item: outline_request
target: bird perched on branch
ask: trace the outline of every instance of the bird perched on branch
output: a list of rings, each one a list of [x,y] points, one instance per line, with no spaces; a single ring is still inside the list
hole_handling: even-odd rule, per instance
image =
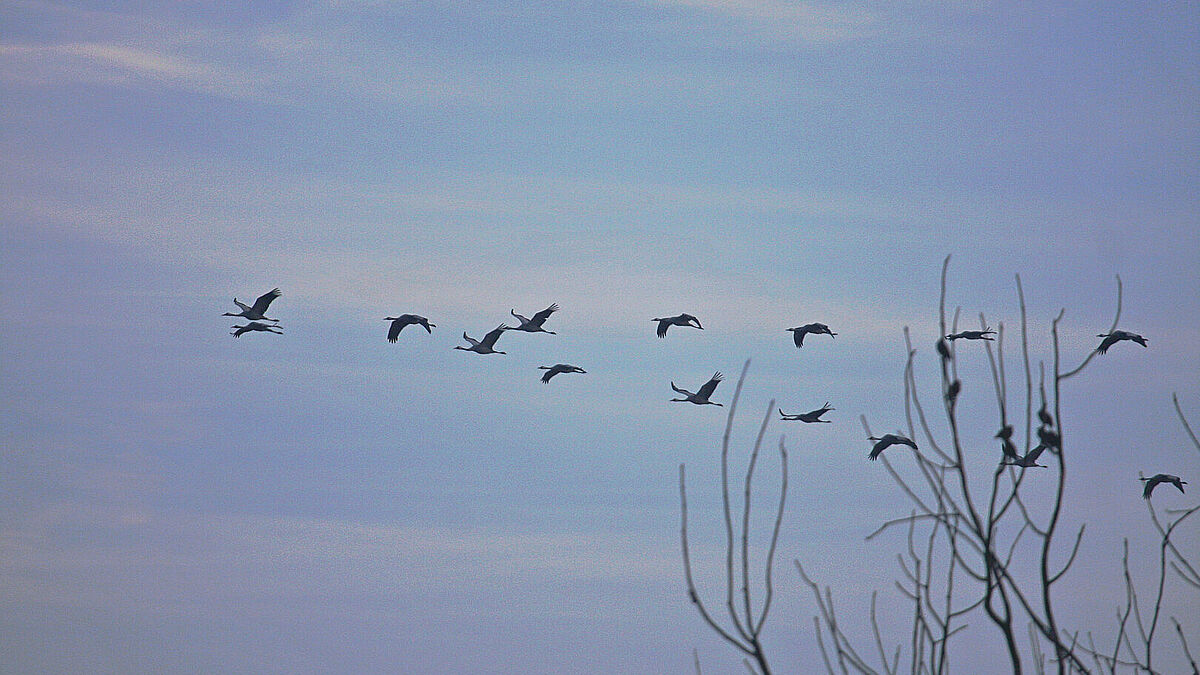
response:
[[[834,332],[824,323],[811,323],[806,325],[785,329],[793,333],[793,339],[795,344],[798,348],[803,346],[804,337],[808,334],[826,334],[832,337],[838,334]]]
[[[674,391],[684,396],[684,398],[675,398],[670,400],[676,402],[688,402],[699,405],[712,405],[723,406],[723,404],[710,401],[709,398],[712,394],[719,383],[724,379],[720,372],[716,372],[698,391],[694,393],[677,387],[672,381],[671,386]]]
[[[470,343],[470,347],[455,346],[454,349],[470,351],[481,354],[505,354],[506,352],[495,350],[494,345],[502,333],[510,328],[506,325],[502,324],[486,334],[482,340],[478,341],[463,333],[463,338]]]
[[[282,295],[280,288],[276,288],[257,298],[253,306],[248,306],[240,301],[235,297],[233,301],[242,311],[238,313],[225,312],[222,316],[229,316],[242,317],[252,321],[262,320],[273,321],[279,321],[276,319],[266,317],[265,313],[273,300]]]
[[[559,304],[555,303],[545,309],[535,313],[530,319],[524,316],[516,313],[515,310],[509,310],[511,314],[520,321],[520,325],[509,329],[514,330],[528,332],[542,332],[552,334],[556,334],[555,332],[544,329],[543,325],[553,312],[560,310]]]
[[[283,334],[281,330],[278,330],[278,326],[263,323],[256,321],[252,321],[245,325],[240,326],[236,325],[230,327],[236,329],[230,333],[236,338],[238,338],[245,333],[250,332],[268,332],[278,334]]]
[[[910,439],[902,435],[896,434],[886,434],[881,437],[868,436],[868,440],[877,441],[868,455],[868,459],[872,460],[876,460],[885,449],[893,445],[905,445],[915,450],[919,448],[916,443]]]
[[[1179,476],[1168,474],[1159,473],[1149,478],[1139,476],[1139,480],[1143,481],[1145,485],[1143,492],[1143,498],[1149,499],[1154,488],[1161,483],[1170,483],[1177,487],[1181,493],[1184,493],[1183,485],[1188,483],[1182,480]]]
[[[1101,343],[1095,350],[1104,355],[1110,347],[1119,341],[1126,340],[1138,343],[1144,347],[1148,347],[1146,338],[1134,333],[1122,330],[1115,330],[1106,334],[1099,334],[1096,336],[1104,338]]]
[[[951,341],[959,339],[978,340],[986,340],[991,341],[995,339],[991,336],[997,332],[989,329],[982,330],[968,330],[946,335],[945,339]]]
[[[659,324],[656,333],[659,338],[665,338],[668,328],[672,326],[681,326],[692,327],[703,330],[703,327],[697,317],[686,313],[675,316],[651,319]]]
[[[541,376],[541,382],[545,384],[549,383],[550,379],[556,375],[562,373],[586,373],[587,371],[577,366],[559,363],[552,366],[539,366],[538,368],[548,371]]]
[[[784,413],[780,408],[779,412],[783,421],[799,421],[807,423],[831,423],[830,420],[819,419],[823,414],[834,409],[827,402],[821,408],[805,413],[791,415]]]
[[[436,327],[436,324],[431,324],[427,318],[418,315],[410,314],[402,314],[396,317],[385,317],[384,320],[392,322],[387,337],[388,341],[393,343],[397,342],[400,333],[404,327],[414,324],[424,327],[427,332],[431,334],[432,327]]]
[[[1032,449],[1022,457],[1015,457],[1001,460],[1001,464],[1006,465],[1013,465],[1025,468],[1034,467],[1041,467],[1045,469],[1046,465],[1037,464],[1036,461],[1042,452],[1046,449],[1046,445],[1038,445]]]

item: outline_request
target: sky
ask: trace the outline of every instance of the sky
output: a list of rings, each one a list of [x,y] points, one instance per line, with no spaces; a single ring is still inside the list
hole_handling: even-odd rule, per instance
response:
[[[751,361],[732,436],[736,474],[770,402],[790,413],[833,404],[828,426],[771,421],[758,475],[760,516],[779,482],[775,445],[786,434],[790,488],[776,566],[776,601],[763,638],[778,670],[807,673],[819,657],[811,621],[817,608],[792,567],[796,559],[838,599],[839,615],[859,632],[875,590],[890,643],[906,644],[906,606],[894,587],[903,536],[864,537],[912,508],[881,465],[868,462],[860,414],[877,430],[903,429],[904,327],[911,332],[923,400],[938,399],[935,342],[941,263],[950,254],[947,303],[968,324],[1004,325],[1009,374],[1019,373],[1017,274],[1024,290],[1033,365],[1051,359],[1050,322],[1059,313],[1063,362],[1081,362],[1114,319],[1118,275],[1124,290],[1120,326],[1148,337],[1148,348],[1121,342],[1063,387],[1063,426],[1078,454],[1068,472],[1064,532],[1088,524],[1080,556],[1057,593],[1062,623],[1108,645],[1121,601],[1121,541],[1127,538],[1141,593],[1150,593],[1156,545],[1136,475],[1174,472],[1194,484],[1186,496],[1159,487],[1159,509],[1195,506],[1200,467],[1171,399],[1200,427],[1200,11],[1194,3],[788,2],[781,0],[179,2],[9,2],[0,7],[0,516],[0,672],[218,673],[666,673],[737,672],[741,660],[704,625],[687,599],[679,551],[678,465],[686,463],[694,563],[702,594],[719,604],[722,562],[718,445],[738,373]],[[959,359],[967,443],[989,472],[998,417],[983,347],[966,344]],[[229,335],[229,310],[277,286],[282,334]],[[493,356],[453,350],[455,344],[554,303],[548,334],[504,333]],[[977,616],[954,661],[965,672],[989,672],[999,644]],[[672,403],[671,382],[693,391],[718,370],[727,376],[712,398],[724,407]],[[1200,617],[1200,596],[1169,579],[1167,614]],[[430,317],[433,334],[409,327],[390,345],[383,317],[409,312]],[[705,330],[676,328],[658,341],[651,318],[683,312],[699,316]],[[838,337],[812,336],[797,350],[786,327],[827,322]],[[540,384],[538,367],[559,361],[587,369]],[[1164,635],[1155,659],[1178,659],[1178,643]],[[1181,548],[1200,553],[1196,528],[1179,533]],[[1195,652],[1200,624],[1184,626]]]

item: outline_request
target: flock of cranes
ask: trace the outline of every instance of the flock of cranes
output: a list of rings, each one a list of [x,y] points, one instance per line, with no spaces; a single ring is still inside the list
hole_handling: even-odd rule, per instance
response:
[[[1002,464],[1026,468],[1047,466],[1036,462],[1047,448],[1059,448],[1061,441],[1054,427],[1053,418],[1043,405],[1039,412],[1038,445],[1021,456],[1011,438],[1014,429],[1008,424],[994,436],[1001,440]],[[529,317],[510,311],[519,324],[513,327],[502,323],[478,340],[464,332],[462,336],[469,346],[456,345],[453,349],[485,354],[506,354],[495,348],[497,341],[506,331],[557,334],[545,328],[545,323],[560,307],[556,302]],[[248,324],[232,326],[232,335],[237,338],[248,332],[264,332],[282,334],[278,320],[265,315],[272,302],[283,294],[277,287],[257,298],[251,307],[234,298],[233,302],[242,310],[236,313],[227,312],[222,315],[248,319]],[[681,396],[670,401],[706,405],[724,406],[710,399],[724,376],[718,371],[695,392],[681,388],[671,381],[671,389]],[[409,325],[421,326],[430,334],[436,325],[423,316],[408,313],[383,319],[390,322],[386,340],[396,343],[402,330]],[[997,331],[986,328],[982,330],[967,330],[947,335],[936,343],[938,354],[948,358],[950,354],[948,343],[958,340],[992,340]],[[918,447],[913,440],[902,435],[889,433],[882,436],[869,436],[868,440],[874,442],[867,459],[876,460],[886,448],[901,444],[917,451]],[[651,319],[657,323],[656,335],[665,339],[670,326],[688,327],[704,330],[700,320],[694,315],[682,313],[678,315]],[[1131,341],[1147,348],[1147,340],[1138,334],[1122,330],[1096,335],[1103,339],[1095,351],[1104,354],[1118,341]],[[805,335],[837,335],[827,324],[810,323],[788,329],[797,348],[803,348]],[[835,409],[827,402],[822,407],[805,413],[788,414],[779,409],[780,420],[808,423],[829,423],[822,415]],[[1171,483],[1183,493],[1186,482],[1178,476],[1160,473],[1149,478],[1139,477],[1145,483],[1143,495],[1148,500],[1157,484]],[[538,365],[544,372],[539,380],[546,385],[557,375],[565,373],[587,373],[583,368],[570,364]],[[959,383],[955,380],[947,394],[952,398],[957,395]]]

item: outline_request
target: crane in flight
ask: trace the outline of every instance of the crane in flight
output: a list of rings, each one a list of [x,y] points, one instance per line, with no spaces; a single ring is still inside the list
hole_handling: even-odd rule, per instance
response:
[[[469,347],[459,346],[455,346],[454,349],[469,351],[481,354],[504,354],[507,352],[495,350],[494,345],[502,333],[510,328],[506,324],[502,324],[485,335],[482,340],[476,340],[467,335],[465,331],[462,336],[470,345]]]
[[[1047,466],[1036,463],[1036,461],[1041,454],[1046,449],[1047,445],[1039,444],[1023,456],[1002,458],[1001,464],[1019,466],[1024,468],[1035,467],[1040,467],[1044,468]]]
[[[712,405],[723,406],[723,404],[710,401],[709,398],[712,394],[719,383],[724,379],[720,372],[716,372],[698,391],[694,393],[677,387],[672,381],[671,386],[674,391],[684,396],[684,398],[674,398],[670,401],[681,402],[688,402],[699,405]]]
[[[889,433],[879,437],[869,436],[868,440],[876,442],[868,455],[868,459],[872,460],[876,460],[885,449],[893,445],[905,445],[915,450],[919,448],[916,443],[910,439],[902,435]]]
[[[1115,330],[1106,334],[1099,334],[1096,336],[1104,338],[1096,349],[1096,351],[1104,355],[1111,346],[1120,341],[1126,340],[1138,343],[1143,347],[1147,347],[1147,340],[1142,336],[1128,331],[1120,330]]]
[[[271,302],[283,294],[278,287],[258,297],[253,305],[249,306],[241,302],[235,297],[233,301],[242,311],[238,313],[225,312],[222,316],[229,316],[242,317],[251,321],[265,320],[277,322],[279,320],[264,316]]]
[[[997,332],[988,328],[983,330],[967,330],[951,334],[945,336],[945,340],[953,341],[958,339],[979,340],[983,340],[994,341],[993,335]]]
[[[406,326],[415,324],[424,327],[427,332],[431,334],[432,327],[436,327],[436,324],[431,324],[427,318],[418,315],[410,314],[402,314],[395,317],[385,317],[384,320],[392,322],[388,330],[387,338],[389,342],[396,343],[400,333]]]
[[[247,324],[241,326],[235,325],[230,327],[234,329],[231,333],[236,339],[245,333],[250,332],[266,332],[278,334],[284,334],[279,330],[277,326],[256,321],[252,321]]]
[[[1178,488],[1181,493],[1184,493],[1183,485],[1188,483],[1182,480],[1179,476],[1160,473],[1148,478],[1141,476],[1138,478],[1146,484],[1143,491],[1143,498],[1149,499],[1154,488],[1161,483],[1169,483]]]
[[[658,338],[665,338],[669,327],[672,326],[681,326],[692,327],[703,330],[703,327],[697,317],[686,313],[675,316],[651,319],[659,324],[656,331]]]
[[[541,383],[548,384],[555,375],[562,373],[586,373],[587,371],[580,367],[568,364],[559,363],[552,366],[540,366],[537,368],[548,371],[541,376]]]
[[[781,420],[788,421],[799,421],[807,423],[831,423],[830,420],[819,419],[823,414],[834,409],[826,402],[823,407],[809,412],[791,415],[785,413],[780,409]]]
[[[838,334],[834,332],[826,324],[820,323],[811,323],[806,325],[785,329],[793,333],[793,339],[795,344],[798,348],[803,346],[804,337],[808,334],[826,334],[832,337]]]
[[[551,334],[556,334],[554,331],[544,330],[543,325],[553,312],[560,310],[559,304],[555,303],[544,309],[537,312],[530,319],[524,316],[516,313],[515,310],[509,310],[511,314],[520,321],[520,325],[509,329],[527,332],[543,332]]]

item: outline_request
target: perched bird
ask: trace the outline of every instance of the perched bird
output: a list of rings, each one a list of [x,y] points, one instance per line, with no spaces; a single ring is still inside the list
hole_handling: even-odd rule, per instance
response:
[[[247,324],[241,326],[235,325],[230,327],[236,329],[230,333],[236,338],[240,338],[243,333],[258,331],[263,332],[268,332],[278,334],[283,334],[281,330],[276,326],[255,321],[252,321]]]
[[[948,344],[950,344],[943,338],[939,338],[936,344],[936,350],[943,359],[950,359],[951,356]]]
[[[1176,486],[1182,494],[1184,491],[1183,486],[1188,483],[1182,480],[1179,476],[1168,474],[1159,473],[1149,478],[1139,476],[1139,480],[1143,481],[1145,485],[1143,492],[1143,498],[1149,499],[1154,488],[1160,483],[1170,483]]]
[[[1002,452],[1004,456],[1016,460],[1022,459],[1020,454],[1019,454],[1015,445],[1012,441],[1005,437],[1002,441]]]
[[[881,437],[868,436],[868,440],[877,441],[868,455],[868,459],[872,460],[876,460],[883,451],[892,445],[905,445],[918,450],[916,443],[907,437],[897,434],[886,434]]]
[[[723,406],[723,404],[710,401],[709,398],[719,383],[723,378],[721,372],[716,372],[713,377],[709,380],[695,393],[679,388],[671,381],[671,386],[674,391],[685,396],[682,398],[675,398],[670,400],[677,402],[689,402],[700,405],[712,405]]]
[[[1010,439],[1013,433],[1013,426],[1009,424],[1005,424],[995,435],[994,438],[998,438],[1006,440]]]
[[[954,403],[961,391],[962,385],[961,381],[955,378],[948,387],[946,394],[947,399],[952,403]]]
[[[951,341],[959,339],[982,340],[995,340],[991,336],[997,332],[986,328],[985,330],[968,330],[946,335],[945,339]]]
[[[552,366],[539,366],[538,368],[548,371],[541,376],[541,383],[549,383],[550,379],[556,375],[562,373],[586,373],[587,371],[577,366],[559,363]]]
[[[1043,403],[1037,413],[1039,420],[1043,425],[1048,427],[1053,426],[1053,416],[1048,411],[1045,403]]]
[[[806,413],[791,415],[784,413],[781,408],[779,411],[782,420],[789,421],[801,421],[807,423],[830,423],[829,420],[819,419],[823,414],[834,409],[826,402],[823,407]]]
[[[432,327],[436,327],[436,324],[431,324],[427,318],[418,315],[410,314],[402,314],[396,317],[385,317],[384,320],[392,322],[387,337],[388,341],[393,343],[397,342],[399,335],[403,328],[409,325],[416,324],[424,327],[430,335]]]
[[[785,329],[793,333],[794,344],[798,347],[802,347],[805,335],[810,334],[827,334],[832,337],[838,334],[834,332],[828,326],[822,323],[811,323],[806,325]]]
[[[509,310],[511,314],[520,321],[520,325],[509,329],[528,332],[543,332],[551,334],[557,334],[553,331],[544,330],[543,325],[552,313],[560,309],[559,305],[555,303],[544,309],[534,314],[531,319],[516,313],[515,310]]]
[[[502,324],[486,334],[482,340],[478,341],[463,333],[463,338],[470,343],[470,347],[456,346],[453,349],[472,351],[481,354],[505,354],[506,352],[495,350],[494,346],[497,340],[503,332],[509,329],[508,325]]]
[[[1038,438],[1042,444],[1050,448],[1061,449],[1061,438],[1058,433],[1045,427],[1039,427],[1037,431]]]
[[[1096,336],[1104,338],[1096,350],[1101,354],[1105,354],[1110,347],[1117,342],[1124,340],[1136,342],[1144,347],[1148,347],[1146,338],[1134,333],[1122,330],[1115,330],[1110,333],[1104,334],[1099,334]]]
[[[682,314],[676,316],[652,319],[652,321],[658,322],[657,336],[664,339],[670,326],[684,326],[697,328],[703,330],[703,327],[697,317],[683,312]]]
[[[1046,465],[1037,464],[1036,461],[1042,452],[1046,449],[1046,445],[1038,445],[1032,449],[1022,457],[1012,457],[1010,460],[1002,459],[1000,464],[1007,465],[1011,465],[1020,466],[1025,468],[1034,467],[1041,467],[1045,469]]]
[[[282,295],[280,288],[276,288],[258,297],[253,306],[248,306],[240,301],[235,297],[232,301],[243,310],[238,313],[225,312],[222,316],[231,316],[242,317],[252,321],[262,320],[275,321],[279,320],[264,316],[267,309],[273,300]]]

